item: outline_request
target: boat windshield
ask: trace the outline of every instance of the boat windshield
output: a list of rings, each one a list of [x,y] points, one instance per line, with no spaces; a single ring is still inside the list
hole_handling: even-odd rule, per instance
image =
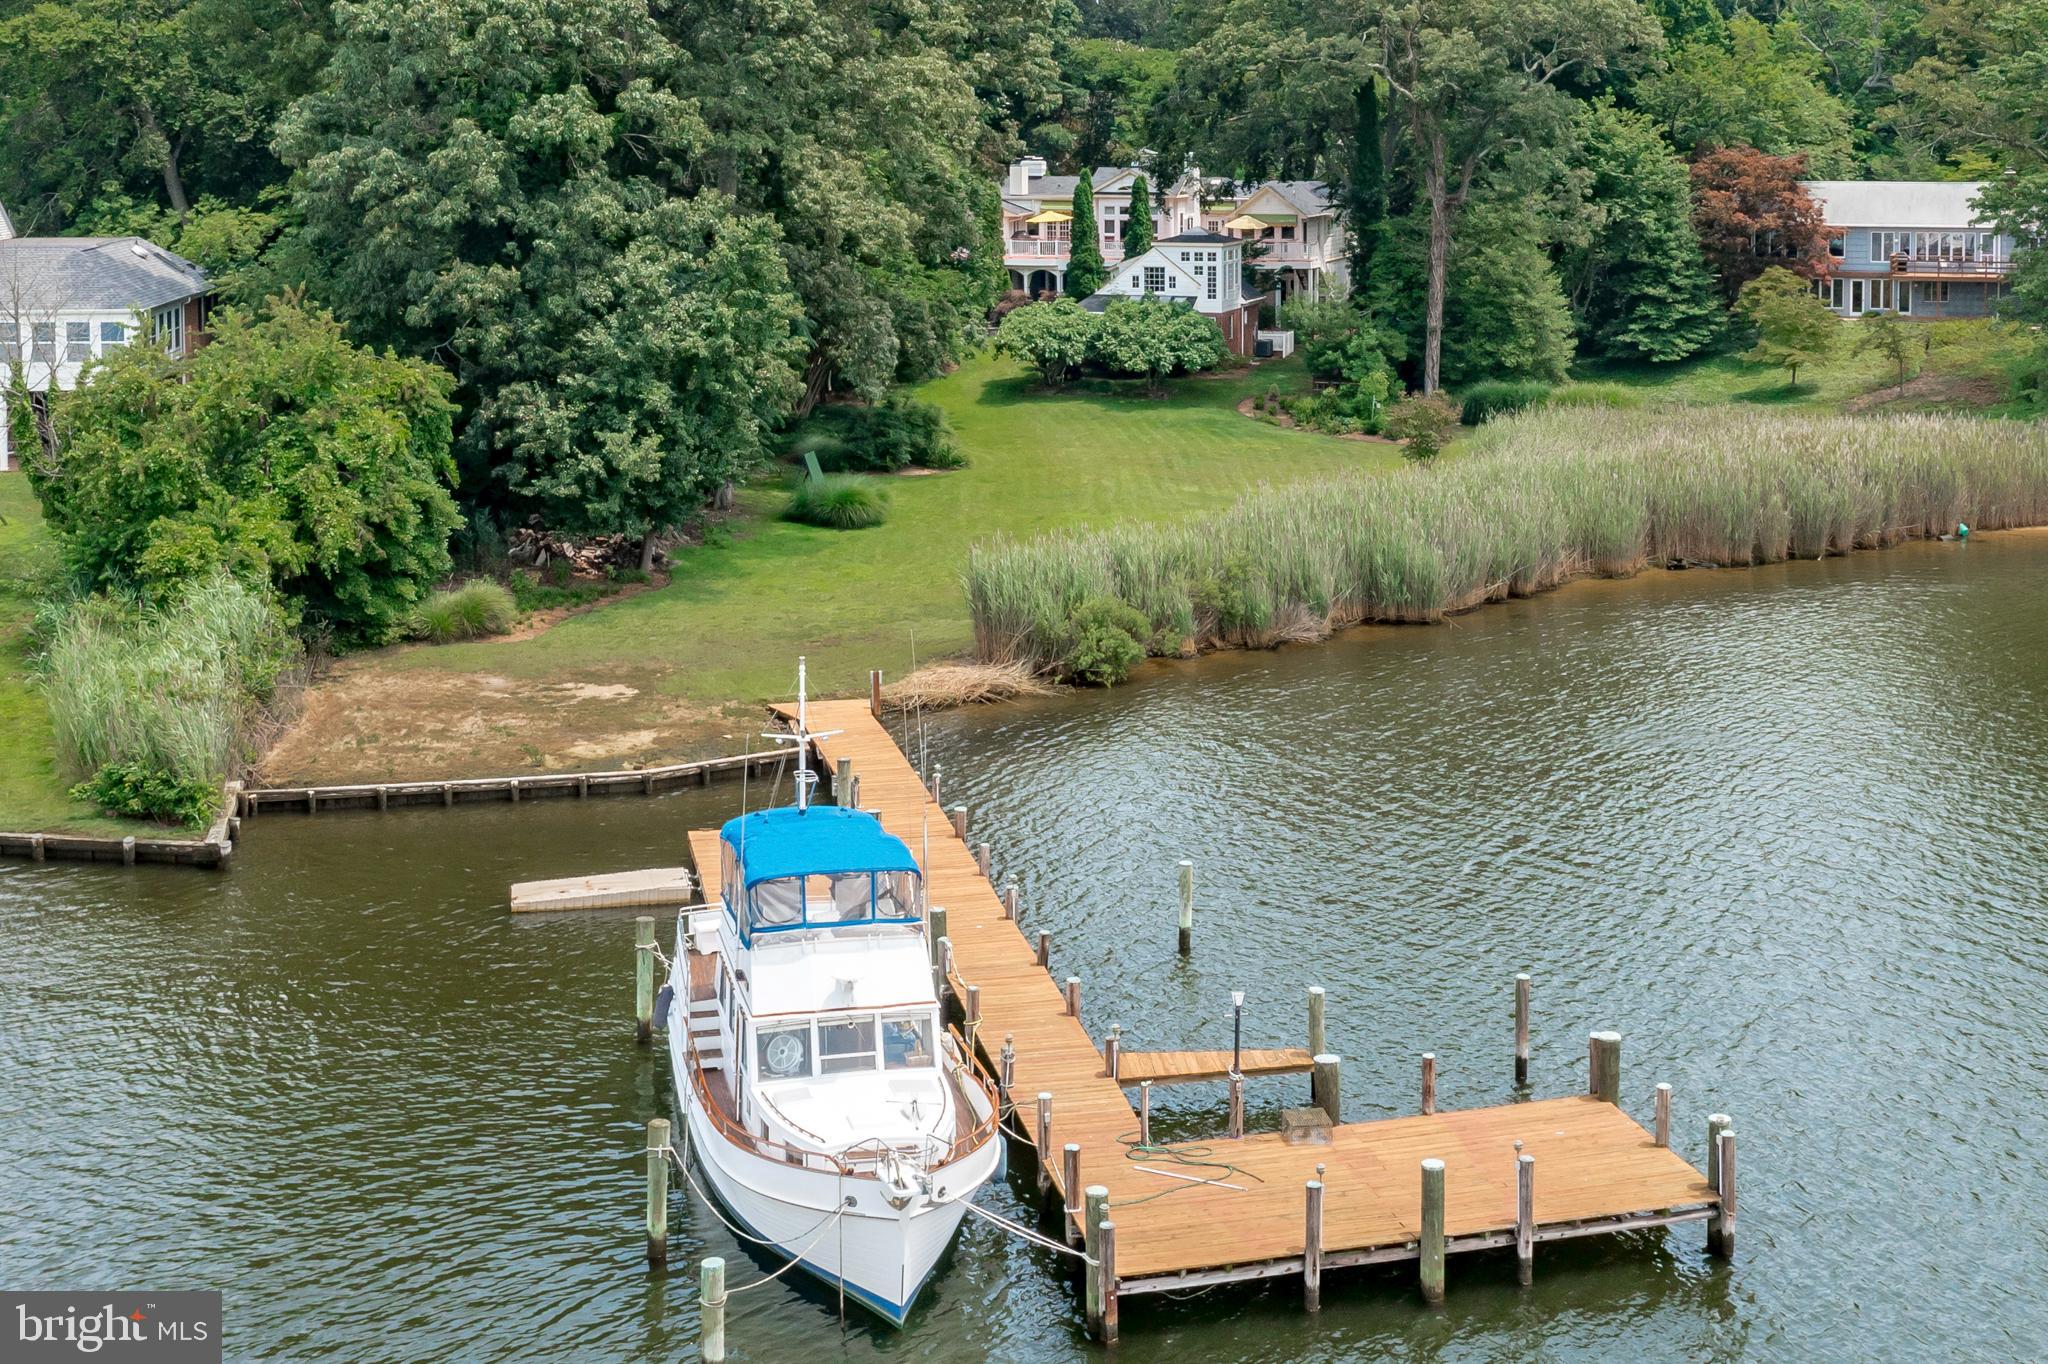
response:
[[[859,872],[779,878],[757,882],[749,892],[748,928],[754,933],[807,927],[830,927],[877,922],[915,922],[917,901],[914,872]]]
[[[763,1080],[786,1080],[825,1075],[930,1069],[936,1064],[936,1019],[930,1011],[914,1010],[876,1013],[838,1013],[811,1019],[778,1021],[757,1026],[755,1054]]]

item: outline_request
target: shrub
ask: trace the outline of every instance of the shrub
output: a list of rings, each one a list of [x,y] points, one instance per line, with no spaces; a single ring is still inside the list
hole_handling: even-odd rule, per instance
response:
[[[201,780],[180,776],[137,762],[104,764],[91,779],[72,788],[71,798],[92,803],[107,813],[180,825],[201,826],[211,818],[223,792],[220,787]]]
[[[1497,416],[1543,405],[1553,392],[1552,385],[1539,380],[1485,380],[1465,385],[1460,391],[1461,419],[1466,426],[1477,426]]]
[[[194,785],[214,790],[250,756],[243,748],[250,724],[272,700],[282,677],[300,653],[276,603],[267,593],[221,574],[189,584],[162,606],[94,597],[63,610],[49,626],[49,643],[40,660],[37,679],[48,703],[60,766],[72,780],[92,779],[109,766],[132,771],[110,780],[109,793],[146,779],[159,792]]]
[[[893,472],[912,465],[941,470],[960,467],[966,463],[939,408],[897,393],[874,406],[838,404],[818,408],[790,448],[793,455],[814,454],[826,472]]]
[[[1090,358],[1112,372],[1144,376],[1154,391],[1165,376],[1176,371],[1191,373],[1212,368],[1224,361],[1228,351],[1217,325],[1187,305],[1148,295],[1144,298],[1111,300],[1102,314],[1091,343]]]
[[[1033,366],[1046,386],[1057,386],[1088,358],[1101,319],[1070,296],[1050,301],[1022,306],[1007,314],[997,329],[996,350]]]
[[[786,519],[828,528],[844,530],[867,528],[882,524],[887,515],[887,494],[856,476],[829,475],[823,479],[802,481],[794,489],[784,513]]]
[[[1138,610],[1112,598],[1097,598],[1085,602],[1073,612],[1069,622],[1069,644],[1062,662],[1063,671],[1070,679],[1098,686],[1114,686],[1126,680],[1132,670],[1146,655],[1147,620]]]
[[[1553,409],[1619,409],[1640,407],[1643,403],[1642,393],[1622,384],[1602,382],[1574,382],[1552,390],[1542,406]]]
[[[1427,395],[1409,395],[1389,407],[1383,424],[1384,434],[1404,444],[1404,455],[1413,460],[1429,460],[1450,442],[1460,419],[1460,407],[1443,392]]]
[[[494,581],[478,578],[451,590],[434,593],[415,611],[407,632],[413,638],[436,644],[502,634],[510,629],[521,609],[513,591]]]

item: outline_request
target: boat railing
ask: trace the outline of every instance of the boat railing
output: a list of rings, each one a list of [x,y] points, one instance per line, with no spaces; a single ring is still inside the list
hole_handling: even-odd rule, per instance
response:
[[[949,1164],[978,1148],[995,1137],[1001,1121],[1001,1103],[999,1086],[958,1028],[948,1024],[946,1033],[966,1062],[962,1068],[967,1082],[975,1087],[985,1101],[987,1111],[967,1133],[957,1138],[946,1151],[941,1163]],[[962,1091],[957,1097],[965,1104],[968,1100],[968,1095]],[[954,1079],[959,1082],[961,1071],[954,1071]]]
[[[727,1112],[709,1088],[702,1059],[692,1037],[688,1047],[688,1065],[692,1085],[700,1104],[712,1125],[731,1142],[762,1156],[805,1168],[817,1169],[857,1178],[875,1178],[875,1171],[858,1168],[825,1151],[796,1148],[753,1133]]]

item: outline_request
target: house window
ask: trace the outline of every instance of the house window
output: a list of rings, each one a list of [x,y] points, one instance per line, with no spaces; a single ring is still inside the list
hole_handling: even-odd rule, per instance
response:
[[[102,322],[99,327],[101,352],[121,347],[127,344],[126,325],[118,322]]]
[[[1218,294],[1218,271],[1216,266],[1210,264],[1206,269],[1205,298],[1212,300],[1216,299]]]
[[[1828,247],[1829,254],[1832,258],[1841,259],[1845,253],[1845,239],[1841,236],[1829,238]]]
[[[92,349],[91,344],[92,328],[90,322],[67,322],[66,326],[65,363],[81,364],[91,358]]]
[[[167,308],[160,309],[153,315],[154,327],[154,339],[170,354],[181,355],[183,350],[183,330],[184,316],[182,306],[173,305]]]
[[[1844,280],[1838,276],[1831,280],[1831,290],[1830,305],[1838,310],[1842,308],[1844,303]]]
[[[1297,231],[1293,225],[1282,225],[1279,229],[1279,235],[1282,240],[1294,240]]]
[[[1949,298],[1949,283],[1944,282],[1922,282],[1920,289],[1920,297],[1923,302],[1947,302]]]
[[[1162,266],[1149,266],[1144,268],[1144,290],[1148,293],[1164,292],[1167,282],[1166,269]]]
[[[1133,273],[1130,277],[1129,284],[1132,289],[1137,289],[1141,287],[1141,280],[1139,274]]]
[[[32,346],[32,358],[35,362],[50,365],[57,364],[56,324],[52,323],[33,323],[31,328]]]

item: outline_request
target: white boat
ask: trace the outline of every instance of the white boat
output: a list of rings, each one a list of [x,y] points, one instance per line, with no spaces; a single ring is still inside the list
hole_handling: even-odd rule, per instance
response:
[[[996,1173],[1000,1151],[995,1093],[945,1026],[937,998],[920,869],[909,848],[869,813],[812,803],[800,665],[796,805],[745,814],[722,827],[721,902],[681,915],[666,1001],[666,1030],[687,1147],[737,1227],[896,1325],[902,1324],[965,1216],[965,1204]]]

